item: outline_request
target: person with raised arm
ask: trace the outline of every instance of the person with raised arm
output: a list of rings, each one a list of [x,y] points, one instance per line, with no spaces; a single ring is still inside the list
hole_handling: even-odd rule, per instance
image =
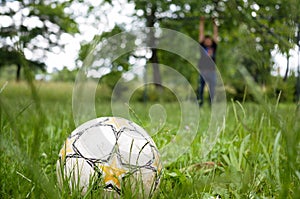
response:
[[[204,17],[200,17],[199,30],[199,42],[202,48],[201,49],[201,58],[200,58],[198,67],[199,67],[201,73],[199,79],[198,91],[197,93],[198,101],[200,108],[203,104],[203,95],[204,89],[206,84],[208,84],[210,96],[210,103],[213,101],[214,97],[216,82],[216,68],[215,64],[218,39],[218,27],[215,21],[215,19],[213,19],[213,36],[207,35],[205,35],[205,29],[204,31],[205,23],[205,19]]]

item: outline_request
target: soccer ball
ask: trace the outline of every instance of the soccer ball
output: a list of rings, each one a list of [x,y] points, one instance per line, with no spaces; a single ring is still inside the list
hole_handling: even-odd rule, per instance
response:
[[[78,189],[83,195],[87,192],[91,186],[101,188],[106,191],[113,191],[120,195],[124,190],[124,186],[129,184],[131,191],[139,190],[139,194],[141,193],[145,196],[151,196],[159,184],[162,167],[158,150],[154,142],[144,129],[132,121],[117,117],[101,117],[87,122],[75,129],[67,139],[59,153],[59,159],[57,162],[57,171],[58,181],[61,186],[67,182],[71,191]]]

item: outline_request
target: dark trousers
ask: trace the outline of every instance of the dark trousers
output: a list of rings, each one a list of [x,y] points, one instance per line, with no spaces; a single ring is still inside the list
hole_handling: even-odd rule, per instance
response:
[[[210,96],[209,101],[210,104],[213,101],[215,92],[216,80],[216,72],[214,71],[203,71],[200,76],[199,79],[197,95],[199,104],[200,106],[203,105],[204,100],[203,97],[204,89],[206,84],[208,84]]]

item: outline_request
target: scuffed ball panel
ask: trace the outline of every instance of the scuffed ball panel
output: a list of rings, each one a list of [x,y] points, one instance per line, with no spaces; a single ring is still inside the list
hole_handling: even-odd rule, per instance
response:
[[[95,187],[101,187],[105,190],[110,191],[115,190],[118,194],[122,194],[122,181],[127,177],[133,178],[143,189],[147,195],[151,195],[158,185],[162,168],[158,151],[154,142],[144,129],[135,123],[125,119],[116,117],[102,117],[87,122],[75,129],[66,141],[60,152],[60,160],[57,164],[57,175],[59,180],[66,179],[69,183],[70,189],[73,190],[76,186],[83,190],[84,194],[87,190],[92,177],[100,178],[91,182],[103,182]],[[134,186],[129,189],[135,190]],[[62,165],[63,168],[59,170]]]
[[[95,175],[96,174],[94,170],[88,163],[85,159],[81,158],[71,158],[67,157],[65,161],[63,162],[59,160],[57,162],[57,171],[58,181],[61,186],[64,180],[69,182],[69,186],[71,190],[77,190],[81,192],[83,194],[85,194],[88,188],[91,181]]]
[[[132,139],[130,136],[123,134],[119,137],[118,142],[119,150],[122,162],[125,164],[137,166],[144,166],[148,163],[152,161],[153,161],[153,152],[151,146],[151,145],[148,140],[142,139]]]
[[[138,170],[130,175],[125,176],[123,180],[122,189],[133,194],[134,195],[138,194],[140,197],[137,198],[149,198],[153,195],[160,183],[160,177],[161,177],[160,173],[154,172],[150,169],[146,168],[139,168]]]
[[[97,159],[104,160],[106,159],[108,154],[110,154],[114,147],[116,143],[116,138],[112,131],[112,129],[108,126],[96,126],[86,130],[84,133],[79,136],[78,137],[74,143],[74,147],[76,147],[82,156],[88,159]]]
[[[100,127],[102,123],[108,120],[108,118],[107,117],[103,117],[101,118],[97,118],[86,122],[79,126],[72,132],[70,136],[72,136],[83,133],[84,132],[88,129],[95,126],[100,125]]]

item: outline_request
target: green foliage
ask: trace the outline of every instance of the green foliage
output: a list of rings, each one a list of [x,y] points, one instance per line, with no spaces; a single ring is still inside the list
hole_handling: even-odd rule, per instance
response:
[[[93,49],[100,43],[104,41],[104,40],[116,35],[124,31],[120,26],[116,25],[112,30],[108,32],[104,32],[100,35],[95,35],[92,42],[82,44],[81,47],[79,54],[79,60],[84,61],[89,55],[90,52],[96,49]],[[119,43],[118,45],[120,45]]]
[[[139,20],[143,22],[145,26],[150,26],[168,28],[176,30],[188,35],[198,41],[199,29],[199,20],[200,16],[206,16],[206,33],[212,34],[212,29],[211,18],[217,18],[219,29],[219,34],[220,40],[217,55],[217,65],[226,86],[235,92],[228,92],[234,99],[242,99],[246,85],[244,83],[244,77],[239,74],[239,67],[245,67],[257,83],[262,87],[267,87],[267,90],[272,90],[272,79],[271,74],[273,63],[271,55],[271,51],[277,46],[280,52],[285,53],[290,49],[294,47],[297,42],[295,35],[297,29],[299,16],[299,5],[296,0],[262,1],[255,0],[247,1],[200,1],[195,0],[181,1],[155,1],[131,0],[135,5],[135,12],[132,14]],[[164,51],[158,50],[158,61],[177,70],[187,78],[195,88],[196,87],[197,77],[196,73],[184,60],[169,53]],[[162,68],[159,69],[163,80],[164,77]],[[110,34],[104,33],[103,37],[111,36]],[[178,47],[182,48],[183,44],[178,44]],[[192,50],[191,53],[197,53]],[[286,92],[292,93],[291,90]],[[148,35],[149,39],[152,36]]]
[[[49,20],[51,22],[59,27],[61,32],[73,33],[77,33],[78,31],[77,25],[74,20],[70,18],[70,16],[65,13],[64,10],[67,6],[69,6],[72,1],[68,2],[59,3],[57,2],[53,2],[49,4],[47,4],[43,1],[39,1],[41,2],[36,2],[28,5],[29,8],[31,8],[31,13],[30,11],[29,16],[39,16],[39,18],[43,21]]]
[[[277,77],[273,77],[272,80],[273,84],[272,85],[269,89],[268,92],[268,96],[271,98],[280,100],[280,102],[287,102],[285,101],[291,102],[296,101],[295,97],[296,91],[296,78],[294,74],[293,74],[285,81],[281,78]]]
[[[24,62],[23,58],[23,54],[18,50],[8,47],[4,47],[0,49],[0,59],[1,57],[0,65],[1,70],[2,68],[1,66],[14,66],[17,68],[16,73],[17,71],[17,80],[20,80],[20,76],[19,76],[21,72],[18,73],[18,69],[19,67],[23,66]],[[38,61],[34,61],[26,60],[28,62],[28,66],[34,71],[35,71],[38,69],[42,70],[40,71],[45,71],[45,64]]]
[[[108,86],[112,91],[114,87],[120,78],[121,78],[122,74],[120,71],[114,71],[110,73],[101,77],[99,81],[100,84],[103,84],[107,86]]]
[[[79,71],[78,69],[70,70],[66,67],[65,66],[62,70],[56,71],[51,74],[51,80],[56,81],[71,82],[75,82],[77,73]]]
[[[1,15],[7,17],[12,20],[12,23],[2,27],[0,33],[1,46],[0,57],[0,67],[17,65],[20,69],[17,73],[17,80],[19,80],[20,70],[24,64],[20,62],[21,58],[19,52],[25,49],[36,55],[26,60],[29,64],[30,67],[45,70],[45,58],[46,52],[52,52],[53,47],[58,47],[56,46],[64,47],[59,43],[61,33],[68,33],[72,34],[78,32],[77,24],[75,22],[69,15],[64,12],[64,10],[71,2],[65,2],[61,3],[56,1],[55,2],[35,1],[34,2],[28,1],[1,1],[0,8],[2,8]],[[26,20],[36,20],[30,23],[25,23]],[[40,45],[41,39],[44,45]],[[13,2],[15,6],[11,6]],[[9,9],[3,9],[7,7]]]
[[[16,77],[15,76],[17,69],[16,65],[15,67],[1,67],[0,70],[0,79],[3,80],[12,81],[10,80],[15,80]]]
[[[131,49],[131,46],[134,46],[135,37],[131,34],[129,34],[125,37],[121,39],[117,35],[123,31],[122,27],[116,26],[109,32],[105,32],[100,35],[96,35],[90,43],[83,44],[80,50],[79,56],[79,60],[83,63],[82,67],[87,67],[97,73],[97,77],[93,78],[99,78],[99,82],[107,86],[112,90],[115,85],[121,77],[123,73],[131,69],[129,61],[131,54],[127,53],[119,53],[123,48],[126,49],[126,48]],[[109,72],[107,74],[100,71],[104,68]],[[124,46],[121,49],[120,46]],[[120,55],[117,57],[114,55]],[[112,60],[113,57],[116,60]],[[100,46],[104,45],[105,47]]]

